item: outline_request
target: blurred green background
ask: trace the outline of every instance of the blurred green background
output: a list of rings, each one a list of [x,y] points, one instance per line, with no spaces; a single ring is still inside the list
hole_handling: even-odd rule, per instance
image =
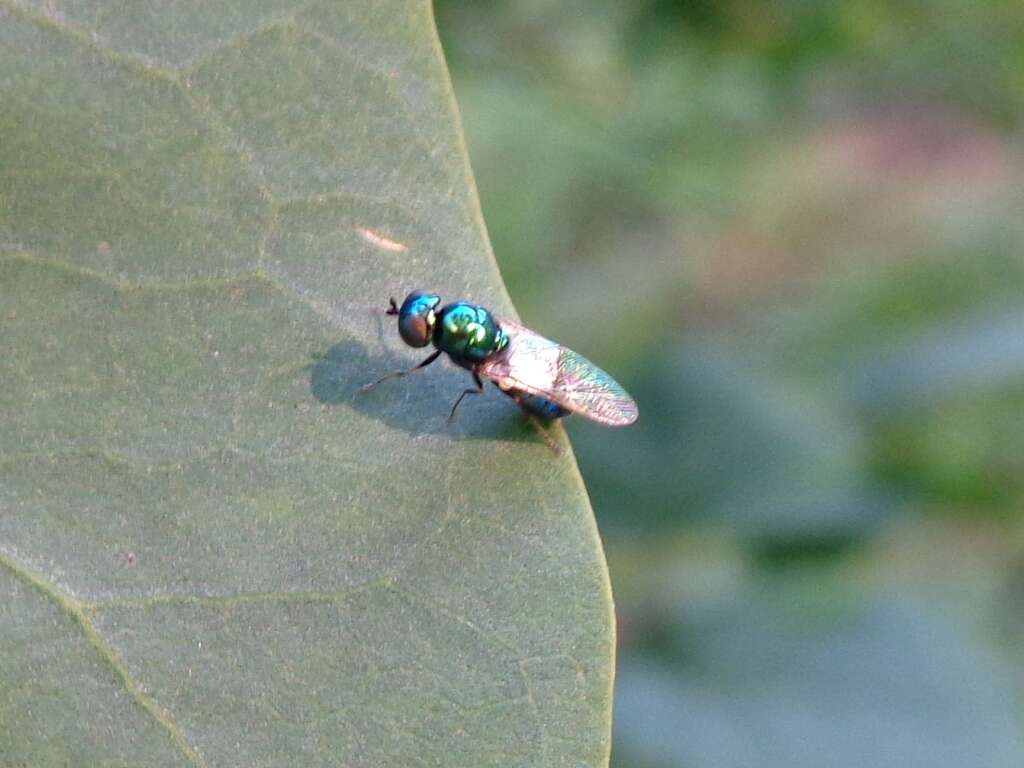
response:
[[[1024,188],[1024,4],[1018,0],[883,2],[599,0],[436,1],[487,224],[508,286],[526,323],[589,356],[620,379],[641,403],[641,422],[626,431],[568,424],[607,547],[620,619],[613,764],[617,768],[768,766],[1024,766]]]

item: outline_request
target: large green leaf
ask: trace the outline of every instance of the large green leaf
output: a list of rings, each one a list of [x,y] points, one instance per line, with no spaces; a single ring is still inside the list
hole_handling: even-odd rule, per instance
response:
[[[0,0],[0,764],[24,766],[480,766],[607,765],[613,645],[607,575],[588,503],[571,456],[555,457],[496,393],[466,405],[450,429],[444,419],[466,373],[439,365],[359,397],[357,387],[388,369],[417,361],[381,314],[388,297],[422,286],[512,312],[486,241],[429,4],[412,0],[343,2],[156,0]]]

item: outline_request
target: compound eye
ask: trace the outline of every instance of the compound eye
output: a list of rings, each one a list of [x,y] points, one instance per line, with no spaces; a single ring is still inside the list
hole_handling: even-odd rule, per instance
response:
[[[423,347],[429,343],[432,333],[432,324],[427,316],[421,315],[409,315],[399,317],[399,333],[407,345],[414,347]]]
[[[417,291],[412,293],[405,299],[399,312],[398,326],[400,335],[407,345],[414,347],[424,347],[431,341],[436,320],[434,309],[441,300],[438,296]]]

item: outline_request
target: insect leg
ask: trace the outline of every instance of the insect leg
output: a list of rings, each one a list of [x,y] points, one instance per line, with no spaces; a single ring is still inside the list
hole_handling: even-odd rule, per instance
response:
[[[536,415],[522,407],[524,413],[536,431],[544,441],[548,448],[552,450],[558,456],[564,455],[562,449],[559,447],[541,421]]]
[[[548,447],[557,455],[561,456],[563,452],[551,436],[541,419],[537,415],[533,408],[528,405],[524,398],[524,392],[513,390],[504,392],[514,399],[535,430],[543,440]]]
[[[433,362],[441,355],[442,351],[438,350],[415,366],[409,369],[391,372],[372,382],[362,386],[357,392],[365,392],[375,387],[386,380],[393,378],[401,377],[417,371],[429,365]]]
[[[473,370],[472,374],[477,387],[464,390],[455,402],[451,410],[448,420],[449,424],[453,421],[457,408],[465,396],[472,394],[476,395],[484,393],[484,387],[483,382],[477,373]]]

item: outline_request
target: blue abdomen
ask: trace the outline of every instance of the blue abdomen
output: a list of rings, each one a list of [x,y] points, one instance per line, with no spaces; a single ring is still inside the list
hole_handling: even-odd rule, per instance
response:
[[[526,393],[518,393],[517,400],[524,409],[537,416],[544,419],[556,419],[567,415],[569,411],[555,403],[540,396]]]

